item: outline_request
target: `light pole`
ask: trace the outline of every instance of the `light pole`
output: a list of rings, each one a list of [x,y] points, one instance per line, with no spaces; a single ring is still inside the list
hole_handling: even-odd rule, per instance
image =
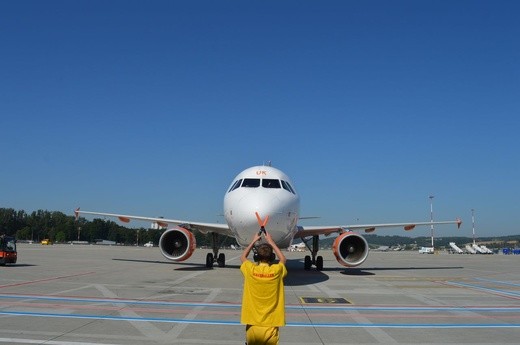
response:
[[[476,244],[475,237],[475,228],[474,213],[474,209],[471,209],[472,215],[472,228],[473,240],[473,244]]]
[[[434,233],[433,216],[433,200],[434,196],[432,195],[429,196],[430,201],[430,205],[431,223],[431,245],[433,249],[434,247]]]

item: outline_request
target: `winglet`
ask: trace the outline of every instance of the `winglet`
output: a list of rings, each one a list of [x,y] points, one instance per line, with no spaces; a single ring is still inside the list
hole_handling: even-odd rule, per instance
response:
[[[457,218],[456,222],[458,229],[460,229],[462,222],[463,221],[459,218]]]

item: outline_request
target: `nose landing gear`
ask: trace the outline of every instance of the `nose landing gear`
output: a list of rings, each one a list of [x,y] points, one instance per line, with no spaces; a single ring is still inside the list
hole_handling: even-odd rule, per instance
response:
[[[317,255],[319,248],[319,237],[320,236],[316,235],[312,237],[312,249],[308,244],[308,240],[304,242],[309,250],[311,251],[311,256],[307,255],[304,259],[304,270],[310,270],[310,269],[314,264],[316,266],[316,270],[318,271],[322,271],[323,269],[323,257],[321,256],[317,256]]]
[[[207,268],[211,268],[213,267],[215,262],[217,263],[218,267],[225,267],[225,255],[226,254],[222,253],[219,254],[219,247],[220,249],[219,240],[219,234],[217,233],[212,233],[212,247],[213,253],[207,253],[206,260],[206,266]]]

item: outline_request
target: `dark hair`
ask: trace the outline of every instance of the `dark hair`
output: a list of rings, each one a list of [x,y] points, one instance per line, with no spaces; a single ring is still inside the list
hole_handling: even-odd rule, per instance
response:
[[[257,252],[259,261],[264,262],[270,262],[274,261],[274,255],[272,246],[266,243],[263,243],[257,247]]]

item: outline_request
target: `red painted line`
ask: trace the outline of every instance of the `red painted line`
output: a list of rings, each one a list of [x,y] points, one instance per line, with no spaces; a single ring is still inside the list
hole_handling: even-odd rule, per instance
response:
[[[108,311],[118,311],[120,312],[129,311],[147,313],[170,314],[181,314],[181,315],[194,313],[198,314],[219,315],[240,315],[240,311],[204,311],[206,310],[195,311],[189,308],[178,308],[174,309],[168,308],[160,309],[162,308],[132,308],[126,307],[122,308],[118,306],[105,306],[83,305],[75,305],[59,303],[44,303],[22,302],[0,302],[0,306],[13,308],[18,307],[28,307],[58,310],[64,309],[67,310],[73,309],[74,310],[85,310]]]
[[[10,284],[4,285],[0,285],[0,288],[12,287],[19,286],[27,285],[36,283],[49,281],[63,279],[72,277],[76,277],[96,273],[94,272],[85,272],[87,273],[83,273],[65,276],[61,276],[43,279],[30,281],[19,283]]]
[[[333,317],[341,319],[342,318],[350,318],[357,317],[361,316],[368,319],[375,319],[379,318],[388,319],[405,319],[409,318],[416,319],[484,319],[490,319],[490,316],[488,314],[484,315],[459,315],[441,314],[437,313],[429,315],[418,315],[417,313],[405,314],[359,314],[333,313],[312,313],[303,315],[301,314],[290,313],[286,313],[286,316],[304,316],[305,318],[310,317]],[[520,315],[514,314],[513,315],[507,314],[501,314],[499,315],[495,314],[493,318],[498,318],[498,316],[503,316],[501,317],[516,319],[520,318]]]
[[[455,308],[462,310],[469,311],[476,309],[518,309],[520,306],[514,305],[500,305],[496,306],[482,305],[455,306],[437,305],[427,306],[415,304],[396,305],[386,304],[376,304],[372,305],[366,304],[328,304],[324,303],[319,305],[303,304],[285,304],[288,309],[296,308],[300,308],[314,313],[314,310],[327,309],[342,311],[365,309],[368,311],[381,308],[386,309],[409,309],[413,311],[415,309],[428,309],[431,311],[438,311],[449,310]],[[176,300],[154,299],[136,299],[120,298],[100,297],[88,296],[66,295],[34,294],[27,294],[10,293],[1,296],[11,296],[24,297],[28,299],[32,297],[45,297],[65,299],[69,298],[85,300],[91,300],[97,303],[108,303],[112,301],[116,303],[126,303],[131,304],[134,302],[141,302],[153,304],[167,303],[182,304],[203,304],[203,306],[208,308],[224,306],[231,306],[240,307],[240,304],[229,302],[222,302],[218,303],[194,301],[190,300]],[[90,272],[85,274],[96,273]]]

